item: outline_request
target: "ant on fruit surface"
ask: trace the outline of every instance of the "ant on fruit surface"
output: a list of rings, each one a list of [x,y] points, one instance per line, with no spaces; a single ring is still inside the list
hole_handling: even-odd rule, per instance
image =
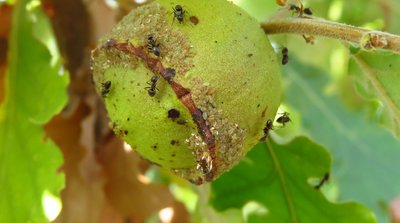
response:
[[[174,15],[173,22],[175,21],[175,17],[177,19],[179,23],[183,23],[184,22],[185,14],[187,13],[183,8],[181,5],[175,5],[177,6],[173,7],[173,13]]]
[[[147,47],[152,53],[158,57],[159,57],[161,53],[160,48],[160,44],[156,42],[152,34],[149,34],[147,40]]]
[[[144,89],[148,89],[148,92],[149,96],[154,97],[156,93],[157,90],[156,85],[158,81],[159,77],[158,75],[153,75],[150,81],[151,82],[147,82],[147,84],[151,85],[149,86]]]
[[[264,134],[260,140],[261,141],[266,141],[266,140],[268,136],[269,131],[273,129],[273,123],[271,119],[268,119],[266,123],[266,125],[263,130]]]
[[[290,116],[289,118],[289,114],[288,112],[285,112],[281,113],[281,116],[277,118],[276,122],[280,123],[281,125],[282,123],[282,127],[285,127],[285,124],[291,121]]]
[[[101,94],[103,98],[107,96],[107,95],[110,91],[111,83],[111,81],[107,81],[101,84],[102,87]]]
[[[283,47],[281,51],[282,55],[282,62],[281,60],[282,65],[286,65],[287,64],[289,60],[288,51],[287,47]]]

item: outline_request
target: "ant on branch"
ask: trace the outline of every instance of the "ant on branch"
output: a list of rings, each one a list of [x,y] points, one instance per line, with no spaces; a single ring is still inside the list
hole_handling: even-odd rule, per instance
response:
[[[289,11],[291,11],[298,14],[298,17],[303,17],[312,16],[313,14],[312,9],[307,7],[308,8],[305,8],[300,0],[297,0],[298,4],[297,5],[292,3],[287,5],[287,0],[276,0],[276,3],[281,6],[287,6]]]

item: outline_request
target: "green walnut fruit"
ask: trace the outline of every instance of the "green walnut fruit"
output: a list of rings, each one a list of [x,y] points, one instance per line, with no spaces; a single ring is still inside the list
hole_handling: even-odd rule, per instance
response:
[[[213,180],[236,165],[261,138],[267,121],[273,118],[280,103],[280,68],[270,43],[257,21],[235,5],[225,0],[177,0],[173,3],[169,0],[159,0],[135,9],[122,19],[111,32],[100,40],[98,46],[92,53],[93,78],[97,91],[104,99],[114,132],[131,145],[134,150],[144,158],[173,172],[197,184]]]

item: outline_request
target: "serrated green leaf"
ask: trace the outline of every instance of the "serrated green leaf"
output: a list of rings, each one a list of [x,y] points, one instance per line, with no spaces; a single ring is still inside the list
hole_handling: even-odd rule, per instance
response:
[[[44,16],[39,17],[34,15],[32,8],[26,7],[31,1],[21,0],[16,3],[14,10],[10,40],[8,60],[9,62],[5,85],[6,97],[0,109],[0,222],[47,222],[48,220],[45,215],[43,205],[44,196],[49,193],[58,196],[59,191],[63,185],[63,175],[56,173],[62,162],[61,153],[50,140],[46,140],[42,125],[48,121],[52,116],[60,111],[67,101],[66,86],[69,78],[64,72],[60,72],[60,66],[51,64],[52,58],[47,47],[35,38],[33,32],[34,28]],[[39,23],[44,26],[49,23]]]
[[[354,61],[356,62],[360,69],[359,73],[362,73],[361,79],[367,82],[370,88],[368,88],[368,92],[373,94],[381,100],[384,105],[385,111],[384,115],[387,116],[385,124],[391,128],[398,137],[400,137],[400,56],[398,55],[382,53],[370,53],[364,52],[353,56]]]
[[[272,222],[276,223],[299,222],[352,222],[376,222],[373,213],[361,205],[351,202],[339,204],[335,204],[328,202],[321,192],[308,183],[307,180],[312,177],[322,177],[325,173],[329,172],[331,159],[327,151],[322,147],[315,144],[305,137],[295,138],[289,145],[279,145],[272,142],[259,144],[249,152],[248,156],[236,167],[212,183],[213,195],[212,202],[216,209],[223,210],[233,207],[240,208],[250,203],[257,207],[255,213],[248,216],[247,222]]]
[[[326,95],[324,89],[329,84],[328,79],[329,75],[314,67],[297,64],[293,57],[291,62],[283,72],[288,83],[286,94],[286,99],[288,104],[302,114],[302,125],[305,133],[331,151],[333,158],[333,177],[338,183],[340,200],[356,200],[373,209],[380,221],[387,222],[387,210],[382,208],[381,203],[387,203],[400,193],[400,172],[398,168],[400,153],[400,143],[385,129],[364,119],[360,115],[346,109],[336,95]]]

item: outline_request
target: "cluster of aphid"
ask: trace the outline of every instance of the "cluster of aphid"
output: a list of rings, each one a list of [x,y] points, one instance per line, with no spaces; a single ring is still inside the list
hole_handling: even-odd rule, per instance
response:
[[[198,162],[196,169],[201,171],[206,178],[212,178],[213,176],[212,177],[213,171],[212,173],[213,167],[213,160],[209,153],[206,151],[204,151],[202,155],[202,156]]]

